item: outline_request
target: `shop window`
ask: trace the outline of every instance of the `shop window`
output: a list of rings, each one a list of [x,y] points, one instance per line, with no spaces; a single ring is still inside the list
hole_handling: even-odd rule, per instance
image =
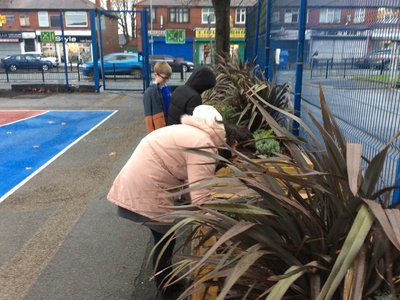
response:
[[[188,8],[178,7],[174,7],[176,8],[169,8],[169,19],[170,23],[188,23],[189,21],[189,12]]]
[[[28,13],[20,13],[20,25],[23,26],[30,26],[29,16]]]
[[[38,19],[39,27],[49,27],[49,21],[48,12],[43,11],[39,11],[38,14]]]
[[[236,8],[236,12],[235,15],[236,15],[235,19],[235,23],[238,24],[245,24],[246,20],[246,8]]]
[[[15,16],[13,15],[5,15],[6,20],[6,24],[8,25],[12,25],[15,24]]]
[[[211,24],[215,24],[215,18],[214,9],[212,8],[203,8],[202,11],[202,24],[208,24],[208,19],[210,23]]]
[[[284,23],[289,24],[294,23],[298,23],[299,14],[299,10],[297,9],[292,8],[288,9],[285,9],[284,22]]]
[[[153,22],[154,24],[155,20],[156,12],[154,7],[152,7],[152,13],[150,18],[150,8],[148,7],[146,7],[147,19],[147,21],[148,23]]]
[[[59,27],[61,26],[60,21],[60,16],[50,16],[50,27]]]
[[[88,27],[88,23],[87,16],[86,12],[67,12],[66,11],[65,16],[66,27]]]
[[[340,18],[341,10],[339,9],[331,8],[327,8],[325,9],[321,9],[320,12],[319,23],[327,24],[340,23]]]

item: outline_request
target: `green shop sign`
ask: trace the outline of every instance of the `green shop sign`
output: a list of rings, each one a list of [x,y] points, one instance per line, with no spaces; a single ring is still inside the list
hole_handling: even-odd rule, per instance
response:
[[[55,32],[52,32],[42,31],[40,37],[41,42],[55,42],[55,38],[56,38]]]
[[[184,44],[185,42],[185,29],[166,29],[165,32],[165,36],[166,44]]]

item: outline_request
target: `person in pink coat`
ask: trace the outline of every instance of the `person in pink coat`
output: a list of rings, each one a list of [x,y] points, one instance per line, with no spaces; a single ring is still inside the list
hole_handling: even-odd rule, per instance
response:
[[[212,157],[183,150],[187,148],[197,148],[214,153],[218,153],[218,148],[224,145],[225,139],[233,145],[233,140],[231,136],[227,136],[222,117],[214,107],[207,105],[200,105],[195,108],[192,116],[188,115],[182,116],[180,124],[160,128],[150,133],[143,138],[116,178],[107,199],[118,206],[118,214],[122,217],[141,223],[150,228],[156,244],[160,241],[165,233],[171,227],[171,223],[167,223],[165,219],[158,217],[172,211],[165,206],[173,206],[177,196],[171,196],[166,190],[187,183],[190,187],[195,183],[213,176],[217,161]],[[210,197],[210,188],[200,188],[190,192],[191,204],[200,205]],[[165,251],[155,271],[156,273],[171,266],[171,261],[174,245],[173,241]],[[164,279],[168,272],[163,272],[155,277],[157,286],[161,289]],[[160,245],[154,254],[153,261],[154,265],[164,245]],[[235,132],[229,129],[228,133]]]

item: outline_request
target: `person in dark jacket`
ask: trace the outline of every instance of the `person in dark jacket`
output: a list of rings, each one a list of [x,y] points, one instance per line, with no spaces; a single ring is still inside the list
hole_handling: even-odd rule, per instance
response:
[[[185,114],[192,115],[195,107],[202,104],[201,94],[205,91],[215,86],[216,82],[216,76],[211,68],[204,66],[195,68],[195,69],[185,84],[178,87],[173,91],[169,108],[167,125],[180,124],[181,122],[180,120],[181,116]]]

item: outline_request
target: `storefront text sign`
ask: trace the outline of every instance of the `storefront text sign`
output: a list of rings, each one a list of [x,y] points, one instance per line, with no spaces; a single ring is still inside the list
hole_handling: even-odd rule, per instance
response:
[[[77,36],[65,35],[64,38],[65,43],[91,43],[91,36]],[[55,36],[53,42],[60,43],[62,42],[62,36],[56,35]],[[40,36],[39,35],[40,41],[41,42],[47,42],[42,39],[42,32]]]
[[[195,33],[195,37],[198,38],[215,38],[215,28],[211,28],[210,30],[206,28],[197,28]],[[231,28],[230,33],[230,38],[245,38],[245,28]]]
[[[0,42],[5,43],[12,43],[19,42],[22,38],[22,32],[18,31],[0,31]]]

